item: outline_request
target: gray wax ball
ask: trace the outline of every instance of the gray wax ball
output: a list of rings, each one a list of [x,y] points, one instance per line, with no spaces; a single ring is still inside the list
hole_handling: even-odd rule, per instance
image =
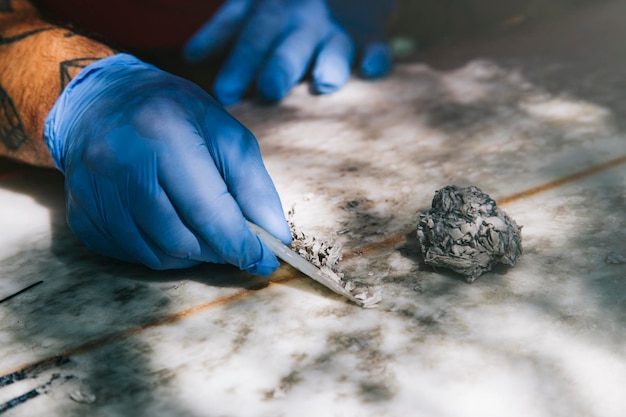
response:
[[[482,274],[490,270],[494,264],[499,263],[513,266],[522,254],[521,237],[521,227],[503,211],[496,206],[496,202],[478,188],[474,186],[463,188],[451,185],[437,191],[433,199],[431,210],[420,212],[417,230],[418,240],[426,263],[433,266],[449,268],[465,276],[467,282],[472,282]]]

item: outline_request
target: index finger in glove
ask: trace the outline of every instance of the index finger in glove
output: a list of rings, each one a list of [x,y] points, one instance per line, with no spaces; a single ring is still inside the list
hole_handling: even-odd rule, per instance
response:
[[[291,232],[284,216],[281,201],[274,185],[263,163],[258,143],[253,134],[229,114],[216,108],[207,113],[206,126],[220,126],[220,129],[207,133],[207,146],[230,193],[235,199],[245,217],[263,228],[288,245],[291,241]]]
[[[268,6],[258,10],[246,23],[233,49],[224,65],[221,69],[214,84],[213,90],[216,97],[222,104],[227,105],[236,103],[241,99],[254,79],[263,61],[284,30],[284,13],[280,8]]]
[[[321,46],[312,71],[313,87],[316,92],[322,94],[331,93],[337,90],[347,83],[350,75],[355,53],[355,44],[343,30],[338,28],[327,38]]]
[[[238,204],[230,193],[207,148],[204,140],[193,127],[189,126],[187,130],[177,132],[177,146],[170,149],[166,158],[160,158],[158,162],[158,174],[164,190],[183,220],[196,235],[205,240],[207,244],[227,262],[255,274],[266,275],[274,271],[279,265],[273,254],[250,230]]]
[[[219,9],[215,15],[192,36],[185,45],[183,53],[186,60],[191,63],[195,63],[208,58],[223,50],[235,37],[236,33],[240,30],[251,7],[253,0],[229,0]]]

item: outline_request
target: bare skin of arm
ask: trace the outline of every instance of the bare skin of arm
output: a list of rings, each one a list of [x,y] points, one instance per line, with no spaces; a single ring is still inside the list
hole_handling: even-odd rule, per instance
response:
[[[114,50],[103,44],[42,20],[34,6],[27,0],[0,0],[0,154],[29,164],[47,167],[53,167],[52,159],[43,138],[43,129],[45,118],[63,89],[85,66],[102,58],[115,54]]]

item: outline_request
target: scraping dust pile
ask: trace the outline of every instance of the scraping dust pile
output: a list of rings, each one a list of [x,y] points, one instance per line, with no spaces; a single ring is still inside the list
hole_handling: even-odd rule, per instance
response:
[[[355,298],[364,308],[374,308],[382,298],[380,288],[371,286],[357,280],[346,278],[339,268],[339,263],[343,257],[341,243],[327,239],[320,239],[305,233],[294,225],[293,221],[294,207],[288,212],[288,223],[291,230],[292,238],[291,248],[297,253],[309,262],[318,267],[323,274],[337,283]]]

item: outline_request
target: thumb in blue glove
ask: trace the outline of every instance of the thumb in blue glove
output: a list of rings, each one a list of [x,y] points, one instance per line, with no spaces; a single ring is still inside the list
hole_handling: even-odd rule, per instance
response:
[[[77,237],[93,251],[125,261],[143,264],[154,269],[184,268],[204,262],[229,263],[255,274],[268,275],[277,268],[278,262],[269,249],[248,229],[247,219],[258,224],[286,243],[291,240],[278,195],[263,164],[258,144],[252,134],[233,118],[205,92],[191,82],[171,75],[126,54],[119,54],[96,62],[83,69],[65,89],[48,116],[45,125],[45,138],[57,167],[64,173],[68,224]]]

